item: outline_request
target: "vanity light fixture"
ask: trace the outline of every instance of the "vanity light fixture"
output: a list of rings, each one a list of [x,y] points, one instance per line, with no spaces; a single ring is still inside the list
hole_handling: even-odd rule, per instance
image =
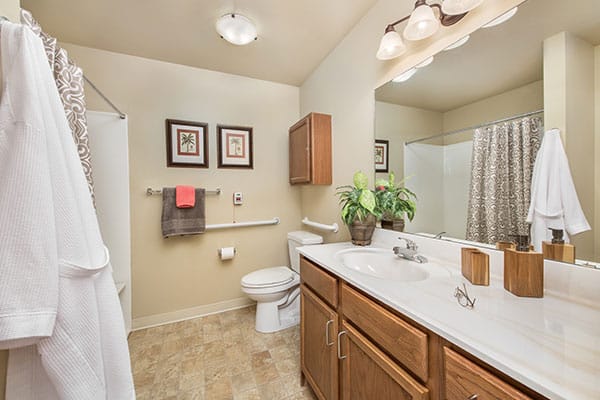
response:
[[[414,41],[422,40],[432,36],[439,30],[440,26],[448,27],[453,25],[460,21],[469,11],[480,5],[483,0],[446,0],[441,4],[436,3],[432,4],[427,4],[426,0],[416,0],[412,13],[392,23],[387,25],[379,46],[376,57],[381,60],[388,60],[399,56],[406,51],[406,47],[402,40],[402,37],[396,32],[395,26],[403,22],[408,21],[403,33],[404,39]],[[455,13],[462,9],[467,10],[457,14],[450,14],[444,11],[444,3],[446,8]]]
[[[434,58],[433,55],[422,62],[416,65],[416,66],[414,67],[418,69],[423,68],[429,65],[433,62]]]
[[[518,7],[514,7],[514,8],[510,10],[504,14],[498,17],[486,24],[481,27],[484,28],[488,28],[496,26],[501,24],[507,21],[513,17],[517,12],[518,11]]]
[[[231,13],[221,16],[216,22],[216,30],[222,38],[231,43],[237,45],[245,45],[257,39],[257,31],[255,26],[251,20],[240,14]]]
[[[386,31],[381,41],[376,57],[381,60],[387,60],[395,58],[403,54],[406,50],[406,46],[403,41],[401,36],[396,32],[393,26],[389,25],[386,29]]]
[[[445,48],[443,51],[447,51],[455,49],[467,43],[470,38],[470,35],[468,35],[460,39],[454,43]]]
[[[393,82],[397,83],[401,83],[406,81],[410,79],[417,71],[416,67],[415,67],[403,73],[392,80]]]
[[[469,12],[480,5],[484,0],[443,0],[442,6],[442,10],[445,14],[452,15],[458,15]]]
[[[406,39],[413,41],[425,39],[431,36],[437,32],[440,26],[440,21],[435,16],[432,8],[425,3],[425,1],[418,2],[408,21],[407,25],[404,30],[403,34]]]

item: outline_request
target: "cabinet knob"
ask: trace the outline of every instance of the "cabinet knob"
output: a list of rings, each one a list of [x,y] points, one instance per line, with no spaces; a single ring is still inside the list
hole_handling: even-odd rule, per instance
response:
[[[469,400],[476,400],[478,399],[478,395],[476,394],[474,394],[470,396],[466,399]]]
[[[328,320],[325,327],[325,336],[326,346],[331,346],[336,342],[330,342],[329,330],[329,326],[335,321],[332,320]]]
[[[344,355],[342,357],[341,352],[341,336],[347,333],[346,331],[342,331],[338,333],[337,338],[337,356],[339,360],[342,360],[346,358],[348,356]]]

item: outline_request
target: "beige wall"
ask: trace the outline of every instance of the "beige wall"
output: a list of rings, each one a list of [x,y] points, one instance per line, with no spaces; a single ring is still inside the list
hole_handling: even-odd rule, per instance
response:
[[[596,229],[594,238],[595,244],[595,260],[600,262],[600,181],[600,46],[596,46],[595,49],[595,186],[595,225]]]
[[[595,190],[594,104],[595,98],[594,78],[595,70],[594,47],[587,42],[569,33],[563,32],[544,40],[544,87],[545,125],[547,129],[554,128],[560,129],[580,203],[593,230],[576,236],[572,242],[577,246],[577,258],[595,260]]]
[[[404,175],[404,143],[408,140],[434,135],[442,131],[442,114],[438,112],[409,107],[377,101],[375,104],[375,133],[377,139],[389,140],[389,171],[396,174],[397,179],[401,179]],[[380,178],[387,179],[388,173],[376,173],[376,179]]]
[[[444,132],[448,132],[464,128],[478,125],[484,123],[528,112],[536,111],[544,108],[543,85],[543,81],[540,80],[495,96],[490,97],[476,102],[444,113],[443,116],[443,126]],[[447,136],[444,141],[446,145],[472,139],[472,130],[461,134]]]
[[[341,224],[338,202],[335,196],[335,187],[350,183],[354,172],[361,169],[370,176],[374,175],[373,158],[374,116],[375,110],[374,89],[416,64],[441,50],[465,35],[475,30],[490,20],[522,2],[521,0],[491,0],[466,17],[461,23],[447,29],[443,29],[431,39],[417,43],[411,43],[407,54],[394,61],[381,62],[374,57],[385,26],[395,19],[409,13],[413,4],[409,2],[400,3],[395,0],[379,0],[316,69],[303,84],[300,91],[301,115],[314,110],[333,114],[332,124],[333,132],[333,185],[329,187],[305,187],[302,191],[302,213],[313,219],[330,223],[336,220]],[[338,235],[328,234],[326,239],[340,241],[348,238],[347,230],[343,229]]]
[[[17,0],[0,0],[0,16],[4,16],[13,22],[19,22],[19,16],[20,2]]]
[[[288,183],[288,149],[287,128],[299,118],[298,88],[289,86],[67,44],[63,44],[71,56],[84,70],[86,74],[129,118],[130,177],[132,232],[132,278],[134,327],[138,318],[176,312],[178,316],[195,313],[200,308],[214,303],[246,301],[239,282],[244,274],[260,268],[288,264],[286,232],[300,228],[300,191]],[[281,225],[213,231],[197,236],[162,239],[160,227],[161,196],[146,197],[145,187],[158,188],[178,184],[191,184],[209,189],[222,188],[222,196],[206,196],[207,224],[268,219],[277,216],[281,218]],[[209,169],[169,168],[165,166],[165,118],[207,122],[209,126]],[[254,170],[216,169],[216,127],[218,123],[254,127]],[[217,249],[226,246],[236,246],[238,253],[234,260],[222,263],[217,256]],[[90,90],[86,90],[89,109],[108,111],[106,105]],[[244,205],[235,207],[231,204],[233,191],[243,191]]]

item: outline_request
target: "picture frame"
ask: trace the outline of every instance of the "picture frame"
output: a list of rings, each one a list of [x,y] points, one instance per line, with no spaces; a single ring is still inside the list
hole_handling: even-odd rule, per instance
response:
[[[253,169],[253,143],[252,139],[253,131],[253,127],[246,127],[223,125],[217,125],[217,140],[218,168],[238,168]]]
[[[384,140],[376,139],[374,148],[375,154],[375,171],[378,172],[387,173],[389,169],[389,140]]]
[[[209,166],[208,152],[208,123],[170,119],[166,119],[166,139],[167,161],[167,167],[206,168]]]

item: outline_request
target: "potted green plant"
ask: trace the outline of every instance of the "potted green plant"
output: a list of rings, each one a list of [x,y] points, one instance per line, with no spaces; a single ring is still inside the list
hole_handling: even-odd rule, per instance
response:
[[[368,189],[368,177],[363,173],[359,171],[354,174],[353,181],[354,185],[346,185],[338,187],[336,193],[339,197],[342,208],[341,215],[343,222],[348,226],[351,236],[353,245],[369,245],[376,225],[377,220],[380,215],[378,209],[374,191]]]
[[[403,181],[395,184],[395,174],[391,172],[388,180],[381,179],[376,181],[376,191],[375,191],[377,206],[381,215],[381,224],[383,229],[391,229],[397,231],[403,231],[405,224],[405,218],[412,222],[416,211],[416,196],[413,192],[402,185]]]

